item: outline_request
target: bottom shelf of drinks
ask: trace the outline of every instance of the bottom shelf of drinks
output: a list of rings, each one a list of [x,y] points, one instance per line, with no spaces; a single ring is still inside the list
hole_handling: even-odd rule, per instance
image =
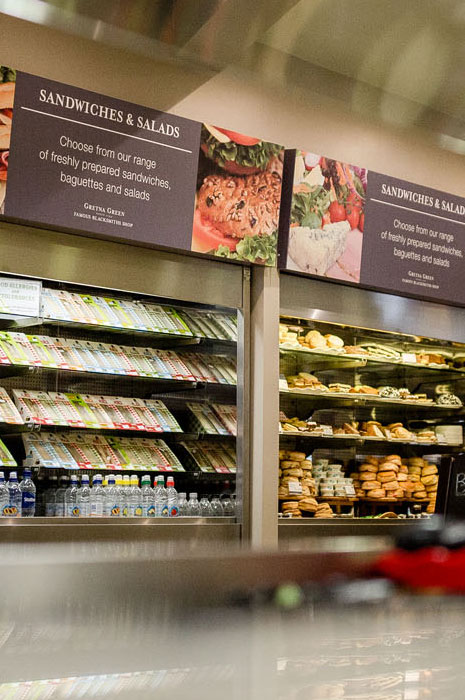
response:
[[[88,473],[66,475],[49,477],[47,488],[38,490],[30,468],[24,468],[21,479],[16,471],[11,471],[6,481],[4,472],[0,472],[0,513],[3,518],[59,517],[76,518],[100,517],[115,518],[212,518],[221,517],[233,518],[235,514],[235,495],[231,491],[229,481],[222,482],[222,494],[207,495],[194,492],[177,492],[174,477],[168,476],[165,483],[165,476],[159,475],[153,478],[147,473],[140,478],[135,474],[127,475],[111,474],[106,476],[96,473],[91,479]]]

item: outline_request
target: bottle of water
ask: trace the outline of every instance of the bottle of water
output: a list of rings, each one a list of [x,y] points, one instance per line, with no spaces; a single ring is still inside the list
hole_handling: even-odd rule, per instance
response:
[[[56,476],[51,476],[49,486],[45,493],[44,499],[45,505],[45,517],[55,517],[56,513],[56,494],[58,481]]]
[[[36,493],[36,487],[32,479],[32,471],[28,468],[24,468],[23,478],[19,485],[19,488],[21,492],[21,513],[22,517],[34,517],[35,513]]]
[[[122,491],[121,517],[127,517],[129,516],[131,496],[131,491],[130,478],[127,474],[123,476]]]
[[[141,517],[143,512],[142,495],[141,490],[139,487],[138,479],[137,475],[132,475],[130,481],[131,484],[130,489],[130,497],[129,504],[130,502],[129,513],[129,517]]]
[[[104,514],[104,500],[105,498],[104,489],[102,485],[102,474],[96,474],[93,479],[93,483],[90,496],[90,517],[102,517]]]
[[[21,509],[22,497],[18,482],[17,476],[17,472],[12,471],[14,472],[10,472],[10,478],[7,484],[8,487],[9,497],[8,513],[9,517],[21,517]]]
[[[209,501],[207,497],[205,496],[203,497],[202,497],[199,504],[200,508],[200,513],[201,517],[211,517],[213,516],[213,512]]]
[[[77,497],[77,503],[79,510],[79,517],[90,517],[90,502],[91,490],[89,484],[89,474],[83,474],[81,478],[81,486],[78,490]]]
[[[115,484],[115,478],[112,474],[108,478],[108,485],[104,488],[105,502],[105,515],[109,517],[120,517],[120,494]]]
[[[164,476],[157,476],[157,485],[155,488],[155,513],[156,517],[168,517],[168,509],[167,492],[164,486]]]
[[[189,515],[189,508],[185,492],[180,492],[178,495],[178,505],[179,515],[180,517],[184,517]]]
[[[79,507],[77,503],[78,479],[76,475],[71,475],[70,480],[70,485],[67,489],[65,493],[65,517],[79,517]]]
[[[142,513],[143,517],[154,517],[155,515],[154,490],[151,487],[151,479],[149,475],[143,475],[142,480],[141,496],[142,502]]]
[[[118,517],[122,517],[125,503],[125,495],[123,489],[123,479],[121,474],[116,475],[115,481],[115,485],[116,501],[118,505],[119,511]]]
[[[178,517],[179,513],[178,494],[174,486],[174,477],[167,477],[167,487],[166,491],[167,495],[168,517]]]
[[[9,492],[7,484],[5,483],[4,472],[0,472],[0,517],[8,517],[9,515],[8,511],[9,507]]]
[[[224,494],[223,493],[221,500],[222,505],[223,509],[223,515],[226,517],[231,517],[235,515],[235,508],[233,503],[228,494],[224,498]]]
[[[69,478],[66,476],[61,476],[59,481],[60,485],[56,491],[55,498],[55,517],[65,517],[66,513],[65,504],[65,494],[69,484]]]
[[[212,515],[215,517],[222,517],[223,515],[223,508],[221,504],[221,502],[218,496],[217,495],[213,497],[212,496],[211,507],[212,511]]]
[[[195,491],[189,494],[189,516],[194,517],[200,517],[201,513],[200,505],[198,501],[198,495]]]

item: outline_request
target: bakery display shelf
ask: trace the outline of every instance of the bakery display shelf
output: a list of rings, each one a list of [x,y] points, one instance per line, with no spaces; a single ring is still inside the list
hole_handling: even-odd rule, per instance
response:
[[[331,392],[314,391],[290,389],[290,390],[280,390],[280,396],[296,399],[311,399],[313,404],[331,404],[332,406],[365,407],[381,407],[397,409],[400,408],[434,411],[452,411],[455,413],[462,410],[463,406],[445,405],[440,405],[434,402],[424,402],[405,399],[394,400],[394,399],[385,398],[370,394]]]
[[[324,363],[325,369],[342,368],[346,369],[363,368],[371,365],[384,366],[391,368],[402,368],[414,370],[418,372],[443,372],[447,374],[452,374],[465,375],[465,370],[444,365],[426,365],[419,363],[411,363],[370,356],[371,357],[343,353],[335,351],[326,351],[310,349],[303,349],[299,347],[287,347],[280,344],[279,349],[282,354],[295,354],[309,356],[313,356],[316,362]]]
[[[426,504],[430,503],[430,499],[398,498],[383,498],[379,499],[363,498],[362,497],[358,499],[360,503],[369,503],[369,504],[382,506],[389,503],[394,504],[398,503],[399,504],[405,503],[418,504]]]
[[[311,433],[287,431],[279,433],[280,438],[302,438],[307,441],[314,441],[328,443],[332,443],[332,446],[339,445],[343,446],[352,445],[376,444],[385,445],[402,445],[412,447],[429,448],[433,447],[438,449],[447,451],[459,448],[463,449],[462,444],[452,444],[441,442],[426,442],[381,438],[365,436],[349,435],[316,435]]]
[[[134,336],[138,338],[156,339],[158,341],[162,341],[159,346],[166,350],[170,347],[177,347],[193,345],[211,346],[213,344],[217,344],[224,348],[235,348],[237,344],[236,340],[198,336],[194,334],[181,334],[166,332],[160,332],[134,328],[128,328],[73,321],[65,321],[54,319],[44,318],[41,324],[36,324],[39,326],[48,326],[57,328],[79,329],[93,332],[108,333],[115,336],[120,335],[123,337]]]

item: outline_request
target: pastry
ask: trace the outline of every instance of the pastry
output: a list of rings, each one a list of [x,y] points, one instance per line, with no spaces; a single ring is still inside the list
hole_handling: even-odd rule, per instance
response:
[[[438,483],[438,476],[437,474],[433,474],[431,475],[423,476],[421,480],[422,483],[426,486],[433,485],[437,485]]]
[[[282,460],[280,465],[283,470],[297,468],[301,469],[300,468],[300,461],[295,460],[291,460],[285,459],[287,460]]]
[[[438,470],[437,466],[432,464],[428,464],[428,466],[425,466],[422,470],[421,475],[422,473],[422,477],[438,474]]]
[[[356,497],[361,498],[365,497],[366,493],[364,490],[360,489],[356,489],[355,492]]]
[[[287,453],[289,459],[297,462],[301,462],[305,460],[306,458],[306,453],[294,451],[292,451]]]
[[[398,389],[394,387],[388,386],[381,386],[383,387],[378,387],[378,395],[383,398],[395,399],[399,399],[400,395]]]
[[[400,470],[400,468],[398,464],[394,462],[386,461],[381,464],[378,471],[381,472],[392,471],[396,473]]]
[[[308,472],[308,471],[312,471],[313,467],[313,465],[311,461],[307,460],[303,460],[299,463],[301,469]]]
[[[288,452],[284,450],[279,450],[279,458],[280,460],[287,459],[288,457]]]
[[[376,465],[369,463],[364,463],[359,466],[359,471],[360,473],[364,472],[368,472],[375,473],[378,471],[378,465]],[[359,477],[356,473],[355,478]],[[354,478],[353,474],[351,474],[351,477]]]
[[[387,491],[397,490],[399,488],[399,484],[397,480],[393,480],[382,484],[382,487]]]
[[[283,476],[281,479],[281,485],[284,485],[290,483],[299,483],[299,478],[295,476]]]
[[[347,384],[337,383],[333,383],[328,385],[329,390],[330,392],[339,393],[349,393],[351,390],[351,385]]]
[[[382,486],[381,482],[377,480],[373,480],[369,481],[366,481],[362,482],[361,486],[362,490],[367,491],[373,490],[374,489],[381,488]]]
[[[314,498],[310,497],[306,497],[298,501],[299,510],[307,512],[315,512],[317,509],[318,504],[316,500]]]
[[[329,348],[336,348],[340,349],[344,346],[344,342],[340,337],[330,334],[326,334],[324,337]]]
[[[355,385],[350,391],[350,393],[355,393],[369,395],[377,395],[379,391],[375,388],[367,385]]]
[[[346,434],[356,435],[360,435],[359,430],[349,423],[344,423],[343,425],[343,429]]]
[[[439,405],[451,406],[455,406],[459,407],[462,406],[462,402],[458,396],[451,394],[445,393],[447,394],[442,394],[437,398],[436,403]]]
[[[393,438],[396,439],[408,440],[412,439],[412,433],[402,426],[394,428],[395,429],[389,428],[389,429]]]
[[[364,463],[371,464],[378,466],[379,462],[379,459],[375,457],[371,456],[366,456],[364,459]]]
[[[411,475],[415,474],[416,475],[421,475],[422,473],[422,467],[416,466],[409,466],[408,469],[408,473]]]
[[[303,470],[300,468],[292,468],[288,469],[284,469],[283,472],[283,476],[284,478],[290,476],[299,477],[303,477]]]
[[[360,482],[371,481],[377,477],[377,473],[370,472],[366,471],[359,473],[359,480]]]
[[[397,463],[400,467],[402,463],[402,460],[400,456],[395,454],[391,455],[387,455],[384,459],[383,457],[383,461]]]
[[[381,488],[377,488],[370,491],[366,492],[366,496],[367,498],[380,499],[385,497],[386,496],[386,492],[385,490]]]
[[[382,484],[390,482],[394,480],[397,481],[397,477],[396,472],[392,471],[385,471],[387,472],[382,472],[378,473],[377,478]]]
[[[399,482],[407,482],[408,480],[408,475],[404,473],[399,473],[397,476],[398,483]]]
[[[413,493],[413,497],[417,499],[426,499],[427,497],[427,492],[424,490],[420,491],[414,491]]]
[[[315,330],[313,330],[306,333],[305,340],[309,347],[314,349],[319,348],[327,348],[327,342],[320,332]]]
[[[404,491],[402,488],[398,488],[398,489],[392,492],[392,495],[397,498],[403,498],[404,496]]]
[[[345,345],[344,350],[347,354],[362,355],[368,355],[368,353],[365,349],[360,346],[355,345],[353,346],[346,346]]]

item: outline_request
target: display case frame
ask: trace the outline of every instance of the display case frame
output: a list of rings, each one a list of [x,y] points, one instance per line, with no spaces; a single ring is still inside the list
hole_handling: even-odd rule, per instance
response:
[[[237,404],[238,426],[236,441],[237,457],[236,487],[238,510],[235,522],[227,518],[216,524],[209,519],[192,519],[192,522],[183,521],[183,527],[176,530],[177,521],[173,523],[168,532],[179,532],[179,539],[193,541],[199,538],[199,528],[203,528],[200,539],[210,540],[205,528],[210,528],[213,540],[229,542],[247,538],[250,530],[249,467],[249,403],[250,399],[249,376],[250,334],[250,270],[238,264],[227,264],[194,256],[182,255],[140,247],[1,222],[0,227],[0,274],[11,275],[67,284],[158,297],[180,303],[192,303],[237,310],[238,327],[237,358]],[[115,537],[124,530],[125,536],[137,538],[145,521],[140,522],[129,528],[115,529]],[[20,528],[13,527],[8,535],[8,541],[24,540],[25,534],[19,535]],[[83,521],[78,528],[80,533],[88,527],[87,538],[92,539],[92,529],[99,525]],[[29,521],[27,530],[46,526],[38,517],[35,522]],[[6,519],[1,522],[2,527],[14,526],[15,520]],[[151,536],[157,538],[157,522],[150,527]],[[51,527],[58,532],[58,523],[47,524],[48,540]]]

